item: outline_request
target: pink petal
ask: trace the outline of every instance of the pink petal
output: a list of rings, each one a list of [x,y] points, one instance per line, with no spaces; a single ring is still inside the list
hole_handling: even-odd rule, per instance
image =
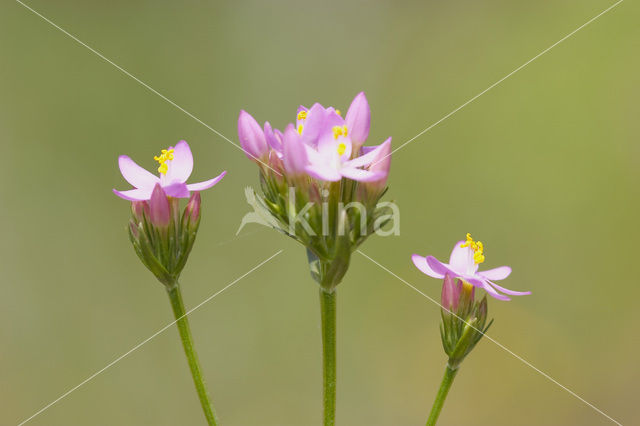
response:
[[[283,142],[283,162],[286,172],[294,175],[303,173],[308,163],[307,152],[307,147],[302,142],[300,136],[291,123],[285,130]]]
[[[467,271],[473,268],[474,263],[472,250],[468,247],[461,247],[464,241],[457,242],[452,251],[450,257],[449,264],[453,268],[457,270],[463,271]]]
[[[436,273],[428,264],[426,258],[416,254],[413,254],[411,258],[414,264],[420,271],[429,276],[440,279],[444,278],[444,274]]]
[[[512,300],[508,297],[497,293],[495,289],[486,281],[481,279],[475,278],[465,278],[467,281],[475,286],[484,288],[487,293],[493,297],[499,300],[507,301]]]
[[[506,294],[516,296],[526,295],[530,295],[531,293],[530,291],[522,292],[510,290],[500,286],[490,281],[490,284],[498,290]]]
[[[189,198],[190,194],[186,184],[181,182],[177,182],[172,184],[162,187],[166,195],[171,197],[178,198]]]
[[[202,191],[211,187],[215,185],[225,176],[227,172],[223,171],[220,175],[212,179],[205,181],[196,183],[188,184],[187,187],[188,191]]]
[[[510,267],[506,266],[503,266],[492,269],[478,272],[478,274],[490,280],[500,280],[504,279],[508,277],[512,271]]]
[[[370,164],[380,156],[381,152],[386,151],[390,147],[391,137],[382,144],[370,150],[367,150],[368,152],[356,158],[345,163],[345,165],[355,167],[359,167],[366,166]]]
[[[379,180],[385,177],[385,174],[382,172],[374,172],[366,170],[348,167],[344,167],[339,170],[340,174],[345,177],[356,181],[365,182],[371,182]]]
[[[186,141],[183,140],[178,142],[174,148],[173,159],[167,162],[168,168],[167,172],[165,176],[165,181],[170,183],[179,182],[185,183],[193,171],[193,157],[189,146]]]
[[[325,108],[316,102],[308,111],[307,116],[303,123],[302,139],[304,143],[317,148],[318,139],[325,124],[326,112]]]
[[[327,181],[339,181],[342,177],[340,173],[335,169],[331,167],[318,164],[310,165],[305,167],[305,171],[311,176],[317,179]]]
[[[126,200],[133,201],[145,201],[150,199],[153,187],[149,188],[135,189],[124,191],[118,191],[114,189],[112,190],[117,196]]]
[[[454,277],[458,277],[461,275],[454,271],[447,265],[441,262],[432,256],[427,256],[426,261],[429,267],[435,272],[443,276],[448,273]]]
[[[128,182],[133,186],[137,188],[148,188],[150,193],[156,183],[159,182],[159,178],[153,174],[138,165],[129,157],[125,155],[121,155],[118,159],[120,171],[127,182]]]

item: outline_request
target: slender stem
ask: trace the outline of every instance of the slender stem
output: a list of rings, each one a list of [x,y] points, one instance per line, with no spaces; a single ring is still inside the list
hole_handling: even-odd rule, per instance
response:
[[[191,372],[202,408],[207,421],[210,426],[217,426],[218,422],[206,388],[198,358],[194,348],[193,339],[187,317],[185,314],[185,309],[180,289],[177,283],[172,289],[168,290],[168,293],[176,320],[181,339]]]
[[[320,288],[321,321],[322,335],[323,361],[323,422],[324,426],[335,426],[336,400],[336,291],[329,293]]]
[[[428,419],[426,425],[429,426],[434,426],[436,423],[443,406],[445,400],[455,377],[458,369],[452,369],[447,365],[444,376],[432,408]]]

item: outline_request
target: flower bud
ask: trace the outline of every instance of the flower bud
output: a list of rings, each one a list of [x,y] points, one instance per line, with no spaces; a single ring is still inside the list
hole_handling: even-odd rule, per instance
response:
[[[188,231],[193,231],[197,230],[199,224],[200,216],[201,197],[199,192],[193,192],[186,207],[184,211],[183,216],[182,222]]]
[[[452,312],[455,312],[458,306],[460,291],[461,288],[456,285],[454,278],[450,274],[446,274],[443,283],[441,299],[441,303],[443,308]]]
[[[165,193],[160,184],[156,184],[149,201],[149,218],[151,223],[158,228],[167,228],[169,225],[171,214],[169,201]]]

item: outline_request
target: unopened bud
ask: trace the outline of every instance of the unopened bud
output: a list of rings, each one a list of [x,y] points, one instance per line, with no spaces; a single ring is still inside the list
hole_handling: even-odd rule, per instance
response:
[[[159,183],[157,184],[152,193],[149,202],[149,221],[155,226],[159,228],[167,228],[170,222],[171,212],[168,198]]]

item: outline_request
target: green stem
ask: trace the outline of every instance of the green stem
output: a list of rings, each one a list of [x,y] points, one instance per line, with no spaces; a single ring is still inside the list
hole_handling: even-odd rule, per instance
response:
[[[443,406],[445,400],[455,377],[458,369],[452,369],[447,365],[444,376],[426,424],[428,426],[434,426],[436,423]]]
[[[180,289],[177,283],[172,289],[168,290],[168,293],[176,320],[181,339],[191,372],[202,408],[207,421],[210,426],[217,426],[218,422],[206,388],[198,358],[194,348],[193,339],[187,317],[185,313],[185,309]]]
[[[323,412],[324,426],[335,426],[336,400],[336,290],[330,293],[320,288],[321,321],[322,335],[323,361]]]

